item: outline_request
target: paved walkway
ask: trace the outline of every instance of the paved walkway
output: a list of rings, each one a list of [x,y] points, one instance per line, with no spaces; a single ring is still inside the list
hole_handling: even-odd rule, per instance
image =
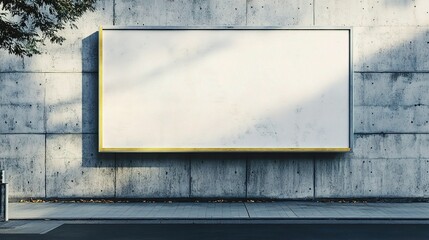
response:
[[[75,219],[84,220],[103,220],[138,219],[142,220],[161,219],[272,219],[400,219],[429,220],[429,203],[328,203],[296,201],[288,202],[250,203],[169,203],[9,203],[9,219],[14,220],[34,220],[38,219],[69,220]]]

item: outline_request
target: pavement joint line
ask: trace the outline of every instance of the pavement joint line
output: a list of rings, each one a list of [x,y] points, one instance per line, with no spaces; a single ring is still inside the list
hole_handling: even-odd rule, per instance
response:
[[[250,218],[251,218],[247,205],[247,204],[245,201],[243,204],[247,213],[249,219]]]

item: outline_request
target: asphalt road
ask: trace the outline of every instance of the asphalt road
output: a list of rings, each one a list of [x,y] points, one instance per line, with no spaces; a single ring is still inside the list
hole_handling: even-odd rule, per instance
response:
[[[386,239],[390,240],[403,239],[409,240],[420,239],[429,239],[429,224],[65,224],[43,235],[0,235],[0,240],[19,239],[32,239],[36,240],[40,239],[55,240],[62,239],[85,240],[104,239],[102,240],[119,239],[149,239],[153,240],[170,239],[178,240],[185,239],[211,240],[214,239],[232,239],[236,240],[245,239],[253,239],[257,240],[268,239],[272,240],[279,239],[298,239],[302,240],[311,239],[339,239],[343,240],[350,239],[362,239],[369,240],[374,239],[381,240]]]

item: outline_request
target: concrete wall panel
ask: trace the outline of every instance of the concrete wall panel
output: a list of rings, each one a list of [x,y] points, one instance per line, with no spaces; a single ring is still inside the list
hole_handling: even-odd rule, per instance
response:
[[[166,1],[166,25],[180,26],[183,25],[187,26],[198,25],[216,26],[241,25],[241,26],[245,25],[246,15],[246,0],[237,0],[215,1],[204,1],[200,0],[196,1],[178,0],[180,1]]]
[[[98,31],[99,26],[109,25],[113,25],[114,9],[113,5],[115,1],[118,2],[118,0],[97,0],[94,6],[96,11],[90,12],[86,12],[82,17],[77,20],[75,24],[76,24],[79,30],[69,30],[70,33],[74,33],[79,32],[82,36],[86,36],[93,33],[94,31]]]
[[[115,159],[114,154],[102,154],[98,153],[97,142],[97,135],[89,134],[48,134],[46,141],[46,192],[48,198],[74,198],[85,197],[89,198],[104,197],[114,197],[115,187]]]
[[[45,136],[42,134],[9,134],[1,135],[0,133],[0,169],[4,169],[6,172],[6,182],[9,183],[9,197],[14,198],[45,197]]]
[[[319,198],[370,197],[420,197],[427,196],[428,177],[427,176],[428,169],[429,143],[429,138],[427,134],[374,134],[366,135],[355,134],[355,141],[354,152],[347,154],[327,154],[316,156],[315,187],[316,192],[315,196]]]
[[[116,1],[115,13],[115,25],[162,26],[171,26],[214,25],[218,26],[227,25],[245,25],[246,4],[246,0],[232,1],[234,0],[222,1],[190,1],[182,0],[176,1],[162,0],[160,1],[147,0],[143,1]]]
[[[285,1],[279,0],[249,0],[247,4],[247,17],[246,21],[247,25],[252,26],[287,26],[294,25],[309,26],[313,25],[313,0],[306,0],[302,1],[298,0],[289,0]]]
[[[119,0],[115,2],[114,10],[115,8],[114,25],[118,25],[123,26],[129,25],[136,26],[134,25],[143,26],[156,26],[165,25],[167,16],[166,7],[166,0],[154,1],[152,0],[134,1]]]
[[[191,164],[191,197],[214,198],[218,197],[223,198],[244,198],[246,195],[246,160],[239,156],[226,154],[226,155],[221,154],[207,155],[204,154],[200,155],[199,154],[192,157]]]
[[[354,110],[355,128],[355,133],[429,133],[429,124],[428,120],[429,110],[429,106],[406,106],[405,107],[391,106],[386,107],[380,106],[355,106]]]
[[[47,73],[46,94],[46,128],[48,133],[97,133],[98,109],[98,75],[95,73]]]
[[[409,107],[415,107],[429,105],[429,80],[429,73],[354,73],[354,87],[355,93],[354,102],[355,106],[377,106],[392,107],[396,106]]]
[[[79,30],[68,32],[64,31],[63,36],[67,39],[61,44],[63,45],[54,44],[47,42],[45,46],[41,48],[41,54],[23,58],[24,71],[35,72],[57,72],[61,73],[66,72],[98,72],[98,27],[95,26],[90,33],[79,32]]]
[[[0,49],[0,72],[5,72],[20,71],[24,70],[24,65],[23,58],[9,54],[8,51],[2,49],[1,51]]]
[[[44,120],[45,82],[45,75],[43,74],[15,73],[0,73],[0,133],[41,133],[45,132]]]
[[[358,27],[354,29],[354,70],[364,72],[368,71],[385,72],[402,72],[425,71],[429,71],[429,60],[426,56],[428,55],[428,34],[429,28],[425,27]]]
[[[189,158],[185,155],[163,154],[118,154],[117,157],[116,196],[130,198],[184,198],[189,197],[190,176],[189,171]]]
[[[391,159],[370,159],[348,158],[338,157],[340,158],[316,159],[316,180],[315,187],[316,191],[315,198],[352,198],[356,197],[360,198],[375,197],[423,197],[426,193],[424,187],[428,184],[424,182],[425,178],[422,172],[426,159]]]
[[[343,157],[347,158],[349,157],[363,159],[420,159],[429,158],[429,135],[425,134],[355,134],[353,153],[339,154]]]
[[[425,93],[429,92],[429,81],[427,81],[429,74],[425,73],[355,73],[355,109],[354,107],[355,133],[429,133],[429,110],[428,106],[429,100],[429,95]]]
[[[247,196],[250,198],[274,198],[283,199],[306,198],[312,198],[314,190],[313,187],[313,157],[307,154],[281,154],[272,157],[269,155],[261,156],[261,159],[251,159],[248,163],[248,179]]]
[[[60,45],[47,42],[45,46],[41,47],[41,54],[23,58],[24,66],[24,71],[35,72],[82,72],[82,57],[81,53],[82,49],[82,36],[77,33],[75,34],[63,34],[66,40]]]
[[[360,1],[352,0],[345,0],[341,1],[331,0],[315,0],[315,16],[316,24],[320,26],[398,26],[416,26],[414,25],[427,26],[429,23],[429,16],[428,12],[429,6],[429,2],[425,0],[379,0],[381,1],[365,0]]]

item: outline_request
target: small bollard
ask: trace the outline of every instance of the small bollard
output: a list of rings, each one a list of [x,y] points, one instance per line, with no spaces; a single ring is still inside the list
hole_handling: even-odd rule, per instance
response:
[[[8,203],[8,187],[6,182],[5,184],[5,172],[4,170],[0,170],[0,221],[8,221],[8,207],[7,209]]]

